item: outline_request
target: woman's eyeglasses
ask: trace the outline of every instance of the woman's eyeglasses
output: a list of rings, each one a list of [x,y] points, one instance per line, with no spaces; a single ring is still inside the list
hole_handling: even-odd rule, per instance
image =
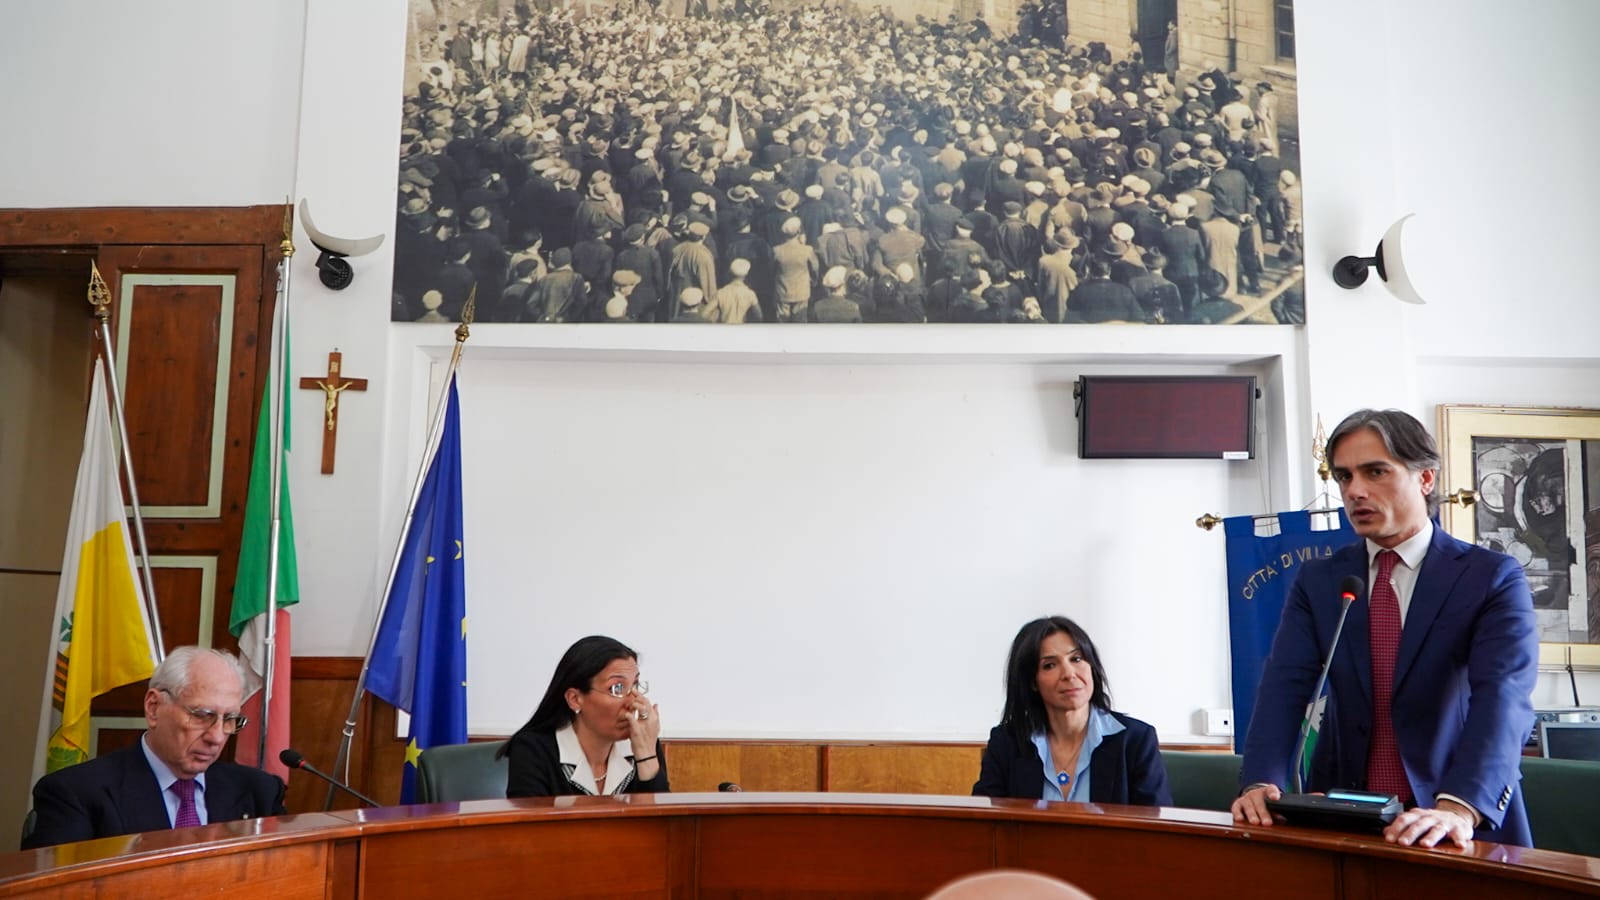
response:
[[[630,692],[630,687],[622,682],[614,682],[603,690],[616,698],[622,698]],[[631,687],[632,692],[642,696],[647,695],[650,687],[647,682],[640,680],[635,682]]]

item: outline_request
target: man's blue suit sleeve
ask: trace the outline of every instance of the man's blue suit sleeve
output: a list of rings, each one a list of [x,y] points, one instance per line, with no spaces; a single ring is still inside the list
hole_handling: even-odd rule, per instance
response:
[[[1470,693],[1466,720],[1437,790],[1461,797],[1476,808],[1488,824],[1497,829],[1520,777],[1521,752],[1533,725],[1532,693],[1536,685],[1539,644],[1531,593],[1521,566],[1511,556],[1483,554],[1480,558],[1490,560],[1495,567],[1488,589],[1489,595],[1474,626],[1468,652],[1467,671]]]

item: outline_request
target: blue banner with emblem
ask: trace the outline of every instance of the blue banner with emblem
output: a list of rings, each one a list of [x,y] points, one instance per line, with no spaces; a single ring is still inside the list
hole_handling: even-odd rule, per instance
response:
[[[428,747],[467,742],[464,558],[459,405],[454,376],[447,391],[447,406],[442,433],[414,508],[369,663],[367,690],[410,715],[400,802],[415,803],[418,760]]]
[[[1232,691],[1235,751],[1242,752],[1261,675],[1288,593],[1304,562],[1330,556],[1335,550],[1355,539],[1342,510],[1332,513],[1284,512],[1271,516],[1236,516],[1225,519]]]

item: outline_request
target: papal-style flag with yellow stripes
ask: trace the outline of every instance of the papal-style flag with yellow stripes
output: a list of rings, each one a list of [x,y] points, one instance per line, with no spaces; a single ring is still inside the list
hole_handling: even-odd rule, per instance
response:
[[[46,696],[42,707],[37,774],[54,771],[87,759],[90,754],[90,704],[95,696],[151,676],[156,655],[140,582],[136,573],[112,434],[102,362],[96,359],[84,440],[65,548],[54,621],[54,650]]]
[[[446,416],[414,508],[368,663],[368,691],[411,715],[402,784],[401,803],[415,802],[419,756],[432,746],[467,742],[464,555],[459,402],[454,374],[446,392]]]

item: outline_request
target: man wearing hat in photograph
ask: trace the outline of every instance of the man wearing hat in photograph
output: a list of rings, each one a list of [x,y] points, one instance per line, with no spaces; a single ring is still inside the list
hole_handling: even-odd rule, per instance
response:
[[[773,248],[776,310],[775,321],[784,322],[807,321],[812,290],[820,275],[820,262],[813,248],[805,243],[801,221],[792,215],[781,224],[784,241]]]
[[[906,211],[900,207],[891,207],[884,215],[890,230],[878,238],[873,249],[871,271],[878,275],[892,275],[895,267],[901,263],[910,263],[918,273],[918,280],[921,281],[921,255],[926,242],[922,235],[911,231],[907,226]]]
[[[714,296],[717,286],[715,257],[705,242],[710,233],[710,228],[704,221],[688,221],[685,226],[684,238],[672,249],[667,267],[668,298],[680,298],[687,287],[698,287],[702,298]],[[679,309],[672,308],[668,310],[670,320],[678,321]]]
[[[755,293],[746,282],[751,269],[750,260],[736,258],[730,262],[728,268],[730,280],[718,289],[713,306],[709,311],[708,320],[727,324],[739,324],[762,321],[762,313]]]
[[[820,323],[859,323],[863,321],[860,305],[845,295],[849,273],[843,266],[835,266],[827,271],[822,280],[825,295],[810,306],[810,321]]]
[[[948,183],[940,182],[933,185],[934,202],[927,207],[923,219],[922,232],[928,243],[930,257],[943,253],[945,246],[956,235],[956,224],[963,216],[962,211],[951,202],[954,195],[954,186]]]
[[[1068,231],[1061,233],[1055,238],[1045,240],[1038,266],[1037,285],[1037,295],[1044,320],[1053,323],[1065,322],[1068,299],[1079,283],[1071,250],[1077,245],[1077,237]]]
[[[640,283],[641,279],[635,272],[625,269],[620,269],[611,274],[612,293],[601,309],[600,322],[622,322],[635,321],[630,315],[630,296]]]
[[[523,320],[530,322],[554,322],[581,321],[587,307],[588,295],[584,281],[572,268],[572,256],[570,248],[560,248],[552,251],[549,263],[550,271],[536,284],[528,302],[528,308]]]
[[[629,271],[638,279],[628,295],[627,317],[634,321],[652,321],[659,301],[665,288],[665,264],[660,253],[646,245],[647,227],[637,222],[624,229],[621,238],[623,246],[614,259],[615,273]]]
[[[801,219],[804,234],[811,245],[816,245],[824,224],[832,220],[832,210],[823,199],[824,189],[820,184],[813,184],[806,187],[803,192],[804,198],[799,204],[794,214]]]
[[[1021,273],[1030,279],[1033,275],[1041,250],[1041,241],[1038,230],[1023,220],[1023,206],[1016,201],[1006,201],[1003,207],[1004,218],[995,233],[995,242],[999,261],[1007,273]]]
[[[676,311],[670,321],[676,323],[703,324],[707,322],[707,311],[704,301],[704,294],[700,288],[691,286],[683,289],[675,298]]]
[[[1199,231],[1189,227],[1190,207],[1185,203],[1174,203],[1167,212],[1168,227],[1162,232],[1160,250],[1167,260],[1166,277],[1178,288],[1182,310],[1185,318],[1199,301],[1199,280],[1201,273],[1208,270],[1208,257]]]

